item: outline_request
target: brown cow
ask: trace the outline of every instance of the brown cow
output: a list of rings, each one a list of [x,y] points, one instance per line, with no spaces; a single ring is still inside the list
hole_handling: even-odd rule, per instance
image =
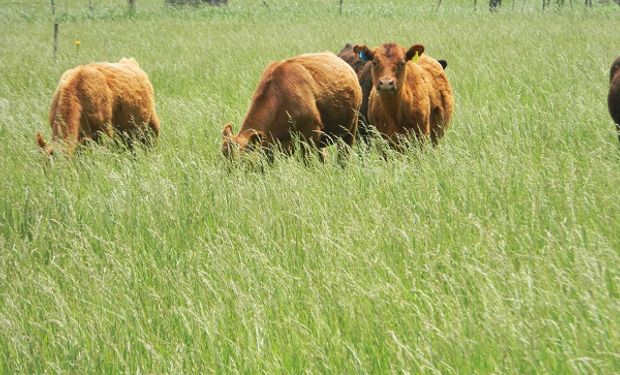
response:
[[[362,103],[360,109],[360,120],[358,126],[358,134],[361,139],[367,139],[370,135],[370,130],[368,124],[368,109],[369,97],[373,86],[371,72],[372,63],[360,59],[359,54],[354,51],[351,44],[347,43],[337,55],[351,66],[357,74],[360,86],[362,90]],[[447,61],[443,60],[437,60],[445,71],[447,65]]]
[[[339,139],[349,146],[353,143],[356,131],[358,110],[361,102],[361,92],[355,72],[349,65],[332,53],[306,54],[270,64],[263,73],[239,133],[234,137],[231,123],[226,124],[223,130],[223,139],[222,152],[227,157],[232,158],[236,150],[245,151],[257,147],[268,150],[270,145],[279,144],[285,152],[289,153],[293,151],[295,136],[302,140],[321,149]]]
[[[372,80],[370,70],[371,64],[360,59],[357,53],[354,52],[352,44],[346,44],[344,48],[337,55],[346,62],[353,68],[357,75],[362,92],[362,101],[360,109],[360,120],[358,126],[358,134],[361,139],[366,139],[370,136],[368,124],[368,107],[369,97],[372,87]]]
[[[608,106],[610,114],[614,122],[615,122],[619,140],[620,140],[620,56],[614,62],[611,67],[610,72],[610,87],[608,97]]]
[[[73,153],[77,145],[89,140],[97,141],[102,133],[110,137],[119,132],[127,137],[129,147],[133,138],[138,138],[147,145],[159,135],[160,123],[155,111],[153,88],[146,73],[141,70],[136,60],[123,58],[117,63],[93,63],[76,67],[65,72],[60,79],[58,86],[53,96],[49,117],[53,142],[64,140],[66,150],[69,155]],[[39,132],[36,136],[38,145],[51,155],[55,149],[44,140],[43,135]]]
[[[443,134],[448,125],[454,109],[454,101],[452,90],[441,64],[436,60],[424,54],[424,47],[419,44],[412,45],[408,50],[394,43],[388,43],[371,50],[364,45],[354,45],[354,52],[359,54],[362,60],[372,61],[371,73],[373,85],[370,95],[368,114],[370,123],[395,146],[400,145],[399,138],[413,134],[423,143],[429,136],[434,145]]]

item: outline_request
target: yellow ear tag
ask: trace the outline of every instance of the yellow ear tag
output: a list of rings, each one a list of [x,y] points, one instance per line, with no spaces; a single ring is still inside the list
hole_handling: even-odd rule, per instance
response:
[[[415,63],[417,63],[420,57],[418,52],[416,50],[416,53],[414,57],[412,58],[412,62]]]

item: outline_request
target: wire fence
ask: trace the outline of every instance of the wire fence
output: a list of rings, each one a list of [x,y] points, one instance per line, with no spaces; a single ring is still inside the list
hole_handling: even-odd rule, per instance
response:
[[[297,6],[307,6],[307,2],[300,0],[46,0],[27,0],[23,1],[5,0],[0,0],[0,14],[15,11],[26,12],[48,10],[52,12],[70,12],[86,10],[92,11],[104,9],[110,10],[150,11],[172,6],[185,6],[230,5],[235,8],[250,7],[262,7],[272,9],[280,7],[293,8]],[[522,6],[527,3],[531,8],[538,8],[542,10],[552,7],[558,8],[569,7],[585,7],[589,8],[601,5],[607,6],[615,4],[620,6],[620,0],[482,0],[418,0],[414,2],[403,0],[394,0],[381,3],[397,6],[407,5],[413,7],[432,7],[437,11],[450,7],[469,8],[476,10],[482,10],[487,9],[492,12],[507,8],[514,8],[516,3]],[[352,9],[358,6],[368,6],[379,2],[375,0],[312,0],[313,5],[331,7],[342,14],[343,9]]]

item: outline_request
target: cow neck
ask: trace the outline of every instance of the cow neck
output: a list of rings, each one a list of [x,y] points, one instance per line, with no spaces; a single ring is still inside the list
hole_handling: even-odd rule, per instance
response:
[[[264,82],[260,83],[242,125],[242,130],[251,129],[268,133],[274,121],[278,106],[280,102],[279,96],[279,91],[274,87],[274,83],[270,77]]]
[[[245,118],[242,124],[241,131],[251,129],[259,131],[266,131],[266,125],[268,122],[268,117],[265,111],[256,111],[253,113],[248,113]]]
[[[273,121],[274,117],[274,112],[273,106],[269,105],[269,100],[255,100],[252,104],[250,109],[247,114],[242,124],[241,131],[251,129],[259,131],[268,132],[268,128]]]
[[[403,85],[400,90],[399,90],[393,95],[378,95],[382,103],[382,105],[388,113],[399,113],[403,102],[407,102],[407,98],[409,93],[407,90],[409,88],[405,85]]]

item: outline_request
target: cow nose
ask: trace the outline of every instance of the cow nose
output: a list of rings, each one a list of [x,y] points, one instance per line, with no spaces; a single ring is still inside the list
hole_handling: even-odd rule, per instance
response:
[[[389,78],[382,78],[381,80],[380,78],[377,88],[380,91],[394,91],[395,89],[395,83],[393,79]]]

